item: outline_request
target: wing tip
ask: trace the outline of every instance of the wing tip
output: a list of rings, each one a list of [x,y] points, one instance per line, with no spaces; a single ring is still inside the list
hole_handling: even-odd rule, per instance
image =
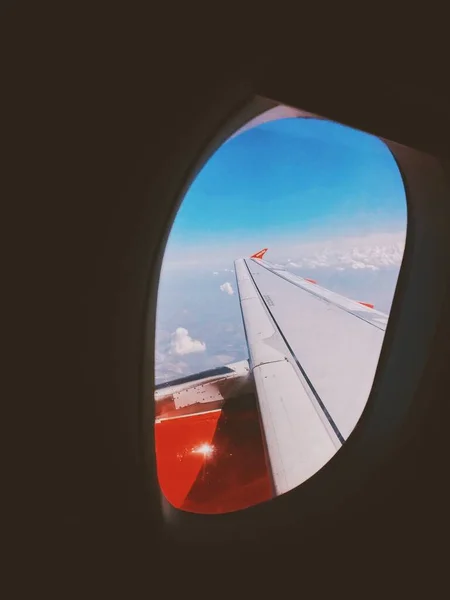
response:
[[[264,255],[268,250],[268,248],[265,248],[261,250],[252,255],[251,258],[253,258],[262,259]]]

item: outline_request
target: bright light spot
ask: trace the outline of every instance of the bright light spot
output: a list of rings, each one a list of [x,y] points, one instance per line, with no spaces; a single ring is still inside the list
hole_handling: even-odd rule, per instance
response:
[[[205,458],[211,456],[214,452],[214,446],[211,445],[207,443],[204,443],[199,446],[193,449],[192,448],[192,453],[196,453],[203,454]]]

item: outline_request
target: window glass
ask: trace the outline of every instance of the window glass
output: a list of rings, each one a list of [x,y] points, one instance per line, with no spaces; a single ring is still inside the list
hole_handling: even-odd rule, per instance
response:
[[[400,172],[387,146],[378,138],[326,120],[292,117],[267,121],[263,118],[232,136],[211,157],[192,184],[179,209],[166,247],[158,296],[155,375],[156,389],[156,448],[159,480],[163,494],[174,507],[201,513],[218,513],[238,510],[269,499],[302,483],[320,469],[344,444],[361,414],[370,392],[403,255],[406,235],[406,198]]]

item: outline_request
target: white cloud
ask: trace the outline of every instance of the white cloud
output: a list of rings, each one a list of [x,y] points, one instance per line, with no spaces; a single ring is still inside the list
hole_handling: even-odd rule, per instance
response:
[[[182,327],[178,327],[174,333],[172,333],[171,338],[170,348],[172,353],[179,355],[183,355],[192,353],[203,352],[206,350],[206,344],[198,340],[194,340],[189,335],[188,330]]]
[[[215,271],[214,270],[213,275],[219,275],[219,272]]]
[[[223,283],[225,284],[220,285],[220,287],[221,291],[225,292],[230,295],[233,295],[234,293],[233,289],[230,283],[228,282]]]

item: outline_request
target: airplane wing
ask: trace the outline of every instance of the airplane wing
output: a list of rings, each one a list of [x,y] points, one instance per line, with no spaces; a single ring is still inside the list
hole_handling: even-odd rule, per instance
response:
[[[245,333],[250,359],[157,385],[155,392],[156,410],[155,431],[158,477],[163,494],[175,507],[194,512],[211,513],[228,512],[258,503],[296,487],[323,467],[343,444],[358,421],[370,392],[380,352],[388,317],[368,304],[354,301],[321,287],[313,280],[299,277],[264,259],[266,248],[249,258],[235,260],[235,270]]]
[[[302,278],[264,260],[265,249],[248,258],[235,261],[235,269],[246,336],[250,355],[249,362],[254,378],[260,415],[273,486],[275,494],[281,494],[300,484],[320,469],[344,443],[359,419],[370,392],[380,352],[388,317],[367,304],[354,301],[319,286],[312,280]]]

